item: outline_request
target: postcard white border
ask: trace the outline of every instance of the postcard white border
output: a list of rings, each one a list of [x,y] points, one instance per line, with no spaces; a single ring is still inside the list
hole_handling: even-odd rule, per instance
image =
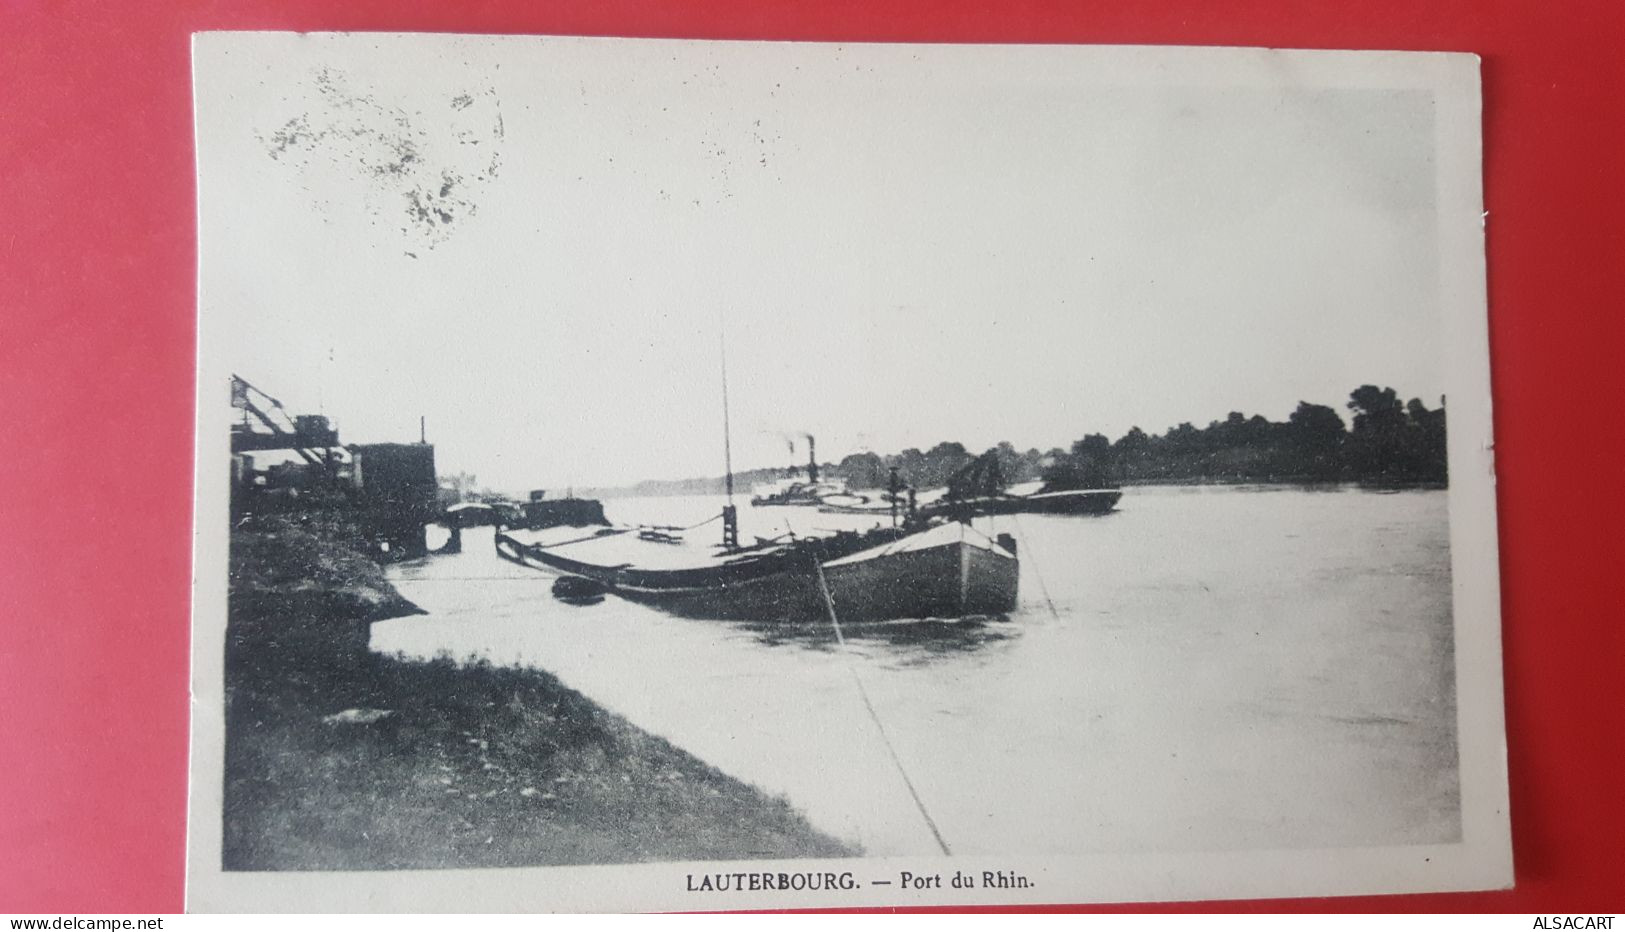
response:
[[[221,870],[223,735],[222,688],[228,545],[228,408],[223,402],[232,363],[215,352],[228,321],[199,315],[195,487],[191,793],[189,809],[187,909],[208,912],[304,912],[631,911],[1123,902],[1407,893],[1505,888],[1513,881],[1506,778],[1494,472],[1485,276],[1479,61],[1473,54],[1313,51],[1221,48],[846,44],[847,52],[883,57],[922,51],[968,57],[1003,56],[1012,79],[1067,74],[1072,81],[1156,85],[1275,86],[1285,79],[1298,86],[1423,89],[1434,93],[1442,319],[1449,402],[1450,513],[1462,838],[1456,845],[1093,855],[1074,857],[936,857],[681,863],[496,869],[339,872],[229,872]],[[852,871],[860,888],[829,893],[691,893],[686,877],[737,871]],[[1024,873],[1035,885],[1027,890],[910,890],[866,883],[903,870],[919,873],[996,870]],[[202,33],[194,37],[194,87],[198,114],[210,105],[210,89],[198,83],[216,56],[249,51],[263,33]],[[199,139],[199,288],[218,244],[209,240],[209,145]],[[619,42],[677,42],[682,40],[533,37],[459,37],[463,40],[599,46],[610,56]],[[451,36],[367,35],[403,44],[445,42]],[[343,35],[304,37],[341,44]]]

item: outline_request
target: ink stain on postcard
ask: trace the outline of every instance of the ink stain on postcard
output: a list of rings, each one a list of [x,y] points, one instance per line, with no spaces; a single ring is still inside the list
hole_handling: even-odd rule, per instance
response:
[[[505,127],[494,87],[461,91],[444,100],[447,113],[429,114],[395,104],[381,94],[358,89],[342,71],[323,67],[311,77],[307,90],[315,105],[258,135],[270,159],[295,167],[315,212],[326,215],[343,210],[363,210],[370,225],[387,230],[392,225],[410,246],[432,249],[448,240],[464,223],[478,213],[480,193],[500,173]],[[333,189],[343,192],[342,199],[323,193]]]

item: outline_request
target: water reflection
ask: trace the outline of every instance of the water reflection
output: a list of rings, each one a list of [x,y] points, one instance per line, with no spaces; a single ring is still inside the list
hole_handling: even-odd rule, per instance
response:
[[[919,666],[990,647],[1020,636],[1020,628],[1006,616],[969,616],[951,619],[935,618],[843,623],[842,634],[849,646],[856,648],[876,646],[897,650],[896,663],[905,666]],[[784,625],[734,622],[733,628],[751,633],[759,644],[771,647],[794,647],[825,652],[836,650],[841,646],[832,627],[827,625]]]

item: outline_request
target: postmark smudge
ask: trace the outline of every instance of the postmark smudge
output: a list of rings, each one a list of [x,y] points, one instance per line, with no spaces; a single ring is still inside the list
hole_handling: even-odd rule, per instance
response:
[[[377,93],[356,89],[341,71],[323,67],[311,77],[314,105],[258,137],[270,158],[300,171],[307,191],[340,191],[340,196],[312,197],[313,210],[323,213],[338,208],[363,210],[370,224],[382,230],[398,230],[411,247],[434,249],[478,213],[480,193],[499,174],[505,127],[495,89],[465,90],[414,111]]]

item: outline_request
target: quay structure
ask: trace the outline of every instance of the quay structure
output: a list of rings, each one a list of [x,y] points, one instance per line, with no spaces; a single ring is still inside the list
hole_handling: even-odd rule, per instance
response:
[[[231,426],[231,508],[234,521],[248,515],[284,512],[329,512],[350,517],[380,559],[408,559],[427,554],[426,525],[439,519],[441,511],[433,445],[421,434],[417,443],[341,444],[335,424],[323,414],[288,414],[281,402],[239,377],[232,376],[232,407],[242,411],[242,419]]]

